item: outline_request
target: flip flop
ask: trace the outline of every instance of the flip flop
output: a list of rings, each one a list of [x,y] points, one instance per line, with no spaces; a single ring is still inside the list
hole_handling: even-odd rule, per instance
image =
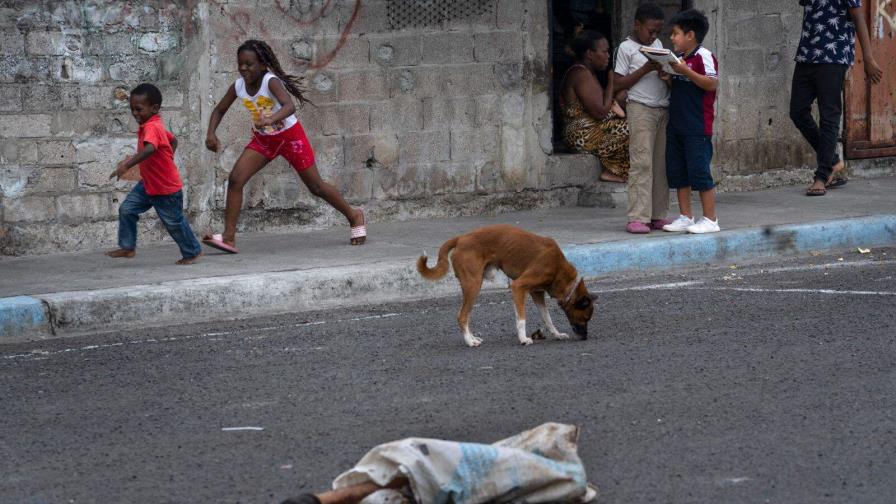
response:
[[[826,184],[825,188],[827,189],[838,188],[843,186],[848,183],[848,179],[840,177],[836,177]]]
[[[238,250],[237,248],[228,244],[224,242],[221,234],[215,234],[208,237],[207,235],[202,241],[203,243],[213,248],[232,254],[237,254]]]
[[[361,245],[365,243],[367,234],[366,222],[366,218],[364,216],[363,210],[360,210],[361,216],[365,223],[358,226],[351,227],[350,231],[351,241],[360,238],[364,238],[365,240],[359,243],[350,243],[353,245]]]
[[[807,197],[808,196],[823,196],[826,194],[827,190],[824,188],[809,188],[806,192]]]

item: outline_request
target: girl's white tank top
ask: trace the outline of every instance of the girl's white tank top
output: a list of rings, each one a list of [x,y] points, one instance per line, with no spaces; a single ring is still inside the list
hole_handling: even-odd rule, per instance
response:
[[[254,124],[261,118],[262,114],[266,115],[272,115],[282,108],[282,106],[268,86],[271,79],[278,79],[273,73],[267,72],[264,76],[260,87],[258,91],[255,95],[249,95],[246,89],[246,85],[243,78],[239,78],[235,83],[235,89],[237,96],[242,102],[251,115]],[[298,122],[294,114],[291,114],[281,121],[272,125],[260,129],[256,126],[252,126],[254,130],[261,134],[269,135],[279,133],[293,126]]]

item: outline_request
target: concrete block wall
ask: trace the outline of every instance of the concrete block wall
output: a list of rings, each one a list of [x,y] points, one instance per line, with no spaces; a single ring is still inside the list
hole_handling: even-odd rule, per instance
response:
[[[180,137],[186,124],[184,68],[180,60],[185,55],[184,36],[188,31],[176,5],[157,2],[111,2],[86,8],[83,2],[52,2],[6,1],[0,9],[0,28],[3,42],[0,57],[0,201],[0,254],[38,253],[114,245],[117,231],[117,206],[132,183],[109,181],[109,176],[118,161],[136,149],[136,125],[128,109],[128,90],[144,79],[158,84],[164,95],[164,115],[170,129]],[[153,215],[148,213],[140,228],[143,239],[160,239],[165,233]],[[182,168],[189,157],[178,153]]]
[[[757,188],[811,180],[806,174],[815,163],[815,156],[789,118],[790,85],[794,66],[793,58],[799,39],[803,10],[797,3],[762,0],[747,2],[729,2],[722,0],[696,0],[695,7],[704,11],[710,19],[711,26],[705,45],[716,53],[720,68],[720,87],[717,100],[717,120],[715,126],[715,145],[714,168],[725,189]]]
[[[287,7],[276,2],[222,2],[209,12],[212,96],[217,100],[237,76],[235,48],[249,35],[266,40],[274,49],[287,71],[305,76],[313,106],[300,108],[298,115],[314,147],[320,174],[342,191],[350,202],[364,206],[372,220],[428,216],[472,214],[508,209],[508,200],[520,207],[575,203],[575,190],[595,179],[596,161],[591,167],[550,172],[550,123],[547,105],[547,4],[541,1],[481,0],[465,3],[480,7],[479,13],[396,28],[389,9],[416,9],[416,18],[426,17],[426,3],[381,0],[349,1],[323,8],[325,1]],[[272,229],[272,210],[283,216],[283,226],[341,224],[343,217],[312,197],[280,159],[252,180],[241,222],[247,229]],[[219,136],[227,146],[221,155],[203,154],[216,175],[204,192],[213,196],[213,209],[222,207],[227,174],[248,139],[248,120],[236,105],[224,120]],[[207,213],[206,226],[219,226],[219,213]]]

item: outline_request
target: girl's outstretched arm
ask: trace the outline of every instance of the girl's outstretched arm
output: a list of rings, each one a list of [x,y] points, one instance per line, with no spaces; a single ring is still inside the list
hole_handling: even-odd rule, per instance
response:
[[[224,96],[218,103],[213,110],[211,114],[207,132],[205,144],[208,149],[217,153],[220,148],[220,143],[215,133],[223,117],[232,104],[236,99],[235,85],[231,84]]]
[[[274,114],[267,117],[262,116],[259,121],[259,126],[269,126],[282,120],[295,113],[296,108],[291,96],[287,91],[282,82],[278,79],[271,79],[269,82],[269,88],[281,105],[281,108]]]

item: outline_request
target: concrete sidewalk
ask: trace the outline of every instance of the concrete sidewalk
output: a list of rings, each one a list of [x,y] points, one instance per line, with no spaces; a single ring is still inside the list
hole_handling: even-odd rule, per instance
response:
[[[594,277],[618,271],[670,267],[863,246],[896,245],[896,178],[854,180],[824,197],[805,198],[803,186],[753,192],[719,194],[718,204],[722,233],[707,235],[677,235],[659,232],[638,236],[624,233],[625,208],[610,209],[570,207],[512,213],[488,217],[370,223],[368,245],[350,247],[347,227],[283,235],[245,234],[238,236],[239,255],[229,255],[205,247],[206,256],[195,266],[174,266],[180,254],[171,241],[138,248],[138,256],[132,260],[106,258],[101,251],[0,259],[0,342],[67,336],[87,332],[207,320],[239,318],[273,313],[368,303],[411,300],[460,292],[452,276],[437,283],[425,282],[417,276],[413,263],[424,249],[432,256],[445,239],[483,225],[507,222],[556,239],[583,275]],[[487,284],[487,288],[505,287],[501,280]]]

